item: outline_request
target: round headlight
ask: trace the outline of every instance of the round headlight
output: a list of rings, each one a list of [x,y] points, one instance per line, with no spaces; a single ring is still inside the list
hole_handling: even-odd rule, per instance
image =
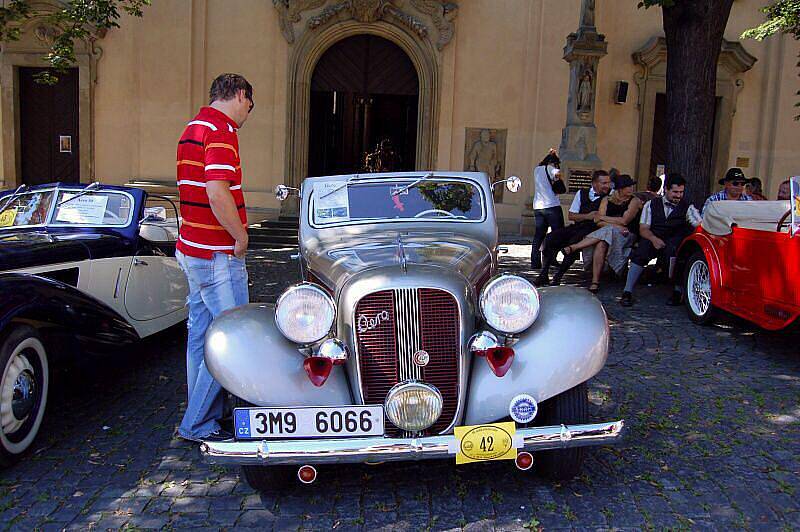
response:
[[[428,428],[436,422],[442,413],[443,400],[441,394],[434,386],[420,382],[412,381],[406,381],[396,385],[388,392],[385,404],[385,414],[393,424],[402,430],[418,432]]]
[[[482,292],[480,299],[480,308],[487,323],[496,330],[503,333],[514,334],[522,332],[531,326],[537,318],[540,306],[538,293],[535,287],[528,281],[518,276],[505,274],[497,277],[487,283]]]
[[[322,288],[310,283],[303,283],[288,288],[278,299],[276,309],[276,324],[283,335],[288,339],[299,344],[310,344],[323,338],[329,333],[335,318],[335,307],[332,299]]]

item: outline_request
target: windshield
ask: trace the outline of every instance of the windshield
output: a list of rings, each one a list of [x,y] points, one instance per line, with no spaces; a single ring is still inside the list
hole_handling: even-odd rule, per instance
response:
[[[311,203],[312,223],[317,225],[380,220],[395,221],[404,220],[481,221],[484,215],[483,200],[480,190],[472,183],[463,181],[431,178],[417,183],[412,187],[407,186],[419,180],[411,178],[399,180],[359,182],[354,180],[346,187],[341,186],[346,180],[332,180],[315,183]]]
[[[53,201],[54,191],[39,191],[31,193],[20,194],[9,202],[7,196],[0,198],[0,228],[44,225],[46,223],[49,211]]]
[[[0,228],[40,226],[46,225],[57,226],[109,226],[124,227],[130,223],[133,209],[133,201],[129,194],[118,191],[95,191],[78,196],[81,189],[63,190],[51,189],[20,194],[6,205],[7,196],[0,199]]]

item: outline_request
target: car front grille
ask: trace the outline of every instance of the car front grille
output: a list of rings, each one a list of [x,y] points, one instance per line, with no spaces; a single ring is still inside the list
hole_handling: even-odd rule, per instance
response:
[[[361,382],[365,404],[382,404],[393,385],[409,379],[418,379],[437,387],[443,396],[443,411],[441,417],[426,433],[437,434],[445,430],[453,421],[459,404],[460,344],[458,305],[454,297],[445,291],[427,288],[381,290],[365,296],[356,304],[355,321],[357,350],[359,359]],[[416,366],[414,356],[420,349],[429,353],[429,363],[424,367]],[[401,431],[389,428],[386,433],[397,436]]]

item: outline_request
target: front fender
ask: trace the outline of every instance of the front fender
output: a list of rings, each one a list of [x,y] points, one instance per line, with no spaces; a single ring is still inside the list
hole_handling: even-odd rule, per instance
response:
[[[555,396],[589,379],[602,369],[607,358],[609,342],[609,328],[606,314],[599,300],[584,289],[572,287],[541,288],[541,310],[536,322],[528,331],[524,332],[513,346],[515,357],[508,373],[502,378],[496,377],[485,361],[475,357],[470,383],[465,425],[470,425],[496,421],[509,415],[509,403],[517,394],[528,393],[540,402]]]
[[[205,362],[210,373],[226,390],[238,397],[258,406],[320,406],[353,404],[343,366],[335,366],[323,386],[317,387],[311,383],[303,367],[303,356],[296,345],[285,338],[276,327],[274,306],[266,304],[249,304],[223,313],[215,319],[206,334],[205,347]]]
[[[108,348],[137,341],[139,337],[135,330],[125,319],[103,302],[65,283],[36,275],[21,273],[6,273],[0,275],[0,331],[16,322],[28,323],[40,328],[61,330],[71,339],[77,340],[81,345]]]

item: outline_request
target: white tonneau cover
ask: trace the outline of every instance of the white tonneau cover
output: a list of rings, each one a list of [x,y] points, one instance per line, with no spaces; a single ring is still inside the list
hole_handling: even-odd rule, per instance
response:
[[[723,236],[731,233],[733,223],[738,227],[772,232],[776,231],[777,224],[783,215],[789,210],[790,204],[789,200],[779,201],[718,201],[710,203],[703,213],[702,227],[707,232],[716,235]]]

